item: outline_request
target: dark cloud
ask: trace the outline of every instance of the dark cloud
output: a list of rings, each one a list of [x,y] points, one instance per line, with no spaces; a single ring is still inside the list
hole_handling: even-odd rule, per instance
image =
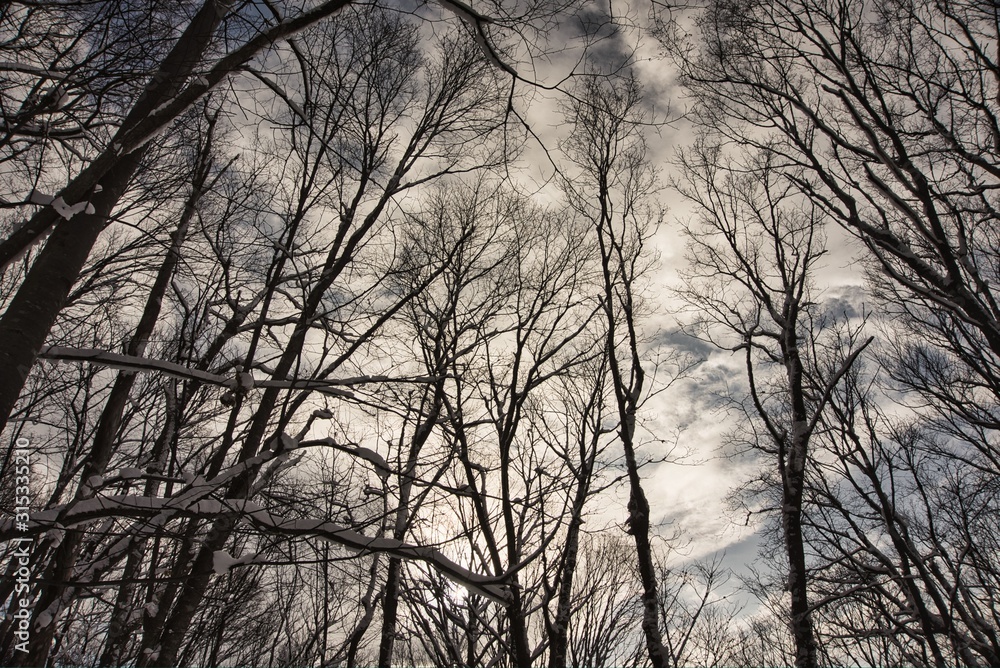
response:
[[[661,332],[656,338],[654,342],[657,347],[668,347],[678,352],[687,354],[698,360],[706,360],[710,355],[719,351],[716,346],[690,335],[678,329]]]

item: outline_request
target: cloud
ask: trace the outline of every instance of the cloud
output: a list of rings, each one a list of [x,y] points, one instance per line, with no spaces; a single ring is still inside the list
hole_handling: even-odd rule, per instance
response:
[[[699,360],[706,360],[719,349],[711,344],[675,328],[671,330],[662,331],[656,336],[653,343],[657,347],[667,347],[681,353],[685,353]]]

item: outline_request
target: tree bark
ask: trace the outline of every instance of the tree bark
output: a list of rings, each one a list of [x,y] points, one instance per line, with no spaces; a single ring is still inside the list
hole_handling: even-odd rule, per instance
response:
[[[52,207],[46,206],[29,220],[15,235],[31,233],[36,239],[54,224],[52,236],[36,259],[0,321],[0,433],[4,429],[32,366],[100,234],[148,150],[148,143],[119,157],[116,142],[178,92],[201,59],[224,15],[228,12],[233,0],[206,0],[152,77],[149,85],[126,117],[107,150],[75,179],[60,195],[71,206],[89,197],[94,213],[81,212],[59,223]],[[101,186],[100,192],[94,192],[96,184]]]
[[[802,510],[809,437],[808,428],[809,413],[806,404],[802,362],[799,355],[796,327],[798,319],[798,299],[790,299],[786,306],[782,335],[782,349],[790,394],[792,415],[785,458],[779,462],[782,481],[782,522],[786,549],[789,563],[788,584],[790,595],[790,627],[795,645],[795,668],[817,668],[817,648],[808,596],[808,582],[802,526]],[[779,450],[784,448],[785,444],[779,444]]]

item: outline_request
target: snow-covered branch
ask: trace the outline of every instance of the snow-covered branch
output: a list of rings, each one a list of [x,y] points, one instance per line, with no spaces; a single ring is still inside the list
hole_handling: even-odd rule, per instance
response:
[[[266,379],[260,380],[245,372],[238,372],[235,377],[224,376],[195,369],[179,364],[145,357],[133,356],[95,349],[81,349],[53,346],[42,350],[38,357],[45,359],[67,361],[87,362],[126,371],[139,372],[158,372],[183,380],[195,380],[222,387],[247,390],[255,387],[297,390],[312,390],[335,396],[350,398],[355,394],[341,387],[386,382],[415,383],[432,383],[438,379],[429,376],[395,377],[380,375],[351,377],[336,379],[292,379],[284,380]]]
[[[174,515],[190,517],[213,517],[225,514],[237,514],[244,521],[261,530],[280,535],[318,537],[360,553],[384,553],[404,559],[426,562],[454,581],[481,595],[503,604],[509,600],[506,587],[496,579],[475,573],[459,565],[436,549],[389,538],[371,537],[331,521],[307,518],[289,519],[272,514],[253,501],[238,499],[204,499],[202,492],[219,487],[214,484],[196,484],[175,497],[151,497],[136,495],[117,495],[99,496],[74,503],[67,507],[53,508],[30,515],[27,531],[18,531],[17,536],[49,530],[57,523],[62,530],[107,517],[154,517],[168,512]],[[5,519],[0,522],[0,539],[13,538],[14,519]]]

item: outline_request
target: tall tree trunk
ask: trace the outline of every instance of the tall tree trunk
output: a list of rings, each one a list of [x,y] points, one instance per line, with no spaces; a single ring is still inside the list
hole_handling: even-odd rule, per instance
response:
[[[797,439],[793,436],[783,482],[782,521],[785,545],[789,564],[788,581],[791,602],[790,609],[790,626],[795,646],[795,668],[815,668],[817,664],[817,650],[811,613],[808,602],[807,575],[802,524],[802,513],[805,443],[795,443]]]
[[[587,494],[581,485],[574,501],[573,514],[568,527],[563,562],[560,567],[561,579],[555,617],[548,631],[549,641],[549,668],[566,668],[569,637],[569,628],[572,616],[572,599],[574,579],[578,561],[580,532],[582,525],[582,509]]]
[[[630,490],[628,506],[628,532],[633,536],[642,590],[640,597],[643,609],[641,625],[649,658],[653,668],[667,668],[670,664],[669,654],[663,643],[659,620],[659,604],[657,576],[650,538],[650,507],[643,489],[635,449],[635,422],[645,377],[640,360],[631,290],[631,278],[624,257],[618,256],[616,261],[611,249],[621,247],[612,237],[606,181],[602,180],[602,223],[598,229],[598,239],[602,257],[605,294],[605,311],[607,315],[607,343],[609,366],[615,393],[620,423],[619,436],[623,447]],[[617,357],[616,328],[622,324],[626,326],[628,347],[627,352],[629,365],[626,371]],[[618,276],[624,285],[615,285]]]
[[[398,609],[401,562],[399,558],[393,557],[389,559],[387,576],[382,605],[383,624],[380,638],[378,664],[379,668],[391,668],[392,656],[396,634]]]
[[[524,605],[519,584],[516,578],[510,580],[511,601],[507,607],[508,622],[510,626],[514,663],[519,668],[530,668],[532,664],[532,653],[527,631],[526,617],[524,611]]]
[[[805,401],[802,364],[798,351],[798,336],[795,330],[797,310],[793,305],[783,332],[782,349],[790,392],[792,419],[787,446],[783,444],[778,447],[787,450],[779,463],[782,482],[782,521],[785,545],[788,558],[788,586],[790,594],[790,627],[795,646],[795,668],[817,668],[817,648],[808,598],[808,586],[802,520],[802,508],[809,435],[807,429],[809,415]]]
[[[644,115],[639,111],[640,89],[631,77],[620,86],[595,81],[585,86],[583,98],[574,110],[576,128],[574,133],[579,143],[573,152],[573,158],[584,171],[589,202],[580,211],[591,220],[599,249],[603,310],[606,318],[604,340],[619,424],[619,439],[623,448],[630,491],[627,522],[628,532],[633,536],[642,591],[640,595],[643,610],[641,624],[649,661],[654,668],[667,668],[671,662],[661,634],[657,577],[650,537],[650,507],[643,489],[636,449],[636,416],[642,400],[645,377],[642,362],[633,288],[641,272],[638,264],[652,220],[642,213],[643,199],[653,195],[652,181],[648,181],[645,145],[638,130]],[[578,186],[570,182],[566,187],[573,193]]]
[[[670,664],[669,655],[662,642],[662,635],[659,622],[659,609],[657,577],[650,539],[649,504],[643,490],[632,439],[634,420],[634,413],[629,417],[630,425],[622,427],[622,436],[630,485],[630,498],[628,504],[628,532],[632,534],[636,547],[636,554],[642,588],[641,600],[643,608],[641,627],[644,635],[647,652],[653,668],[668,668]]]
[[[178,92],[201,59],[223,17],[232,5],[233,0],[206,0],[154,74],[149,84],[125,119],[108,148],[59,194],[68,205],[75,205],[88,199],[94,213],[82,212],[58,222],[54,207],[46,206],[25,223],[17,233],[32,234],[35,239],[55,224],[52,236],[36,259],[0,321],[0,433],[4,429],[32,366],[100,234],[148,150],[148,143],[119,157],[116,142]],[[94,192],[97,185],[101,186],[100,192]]]

